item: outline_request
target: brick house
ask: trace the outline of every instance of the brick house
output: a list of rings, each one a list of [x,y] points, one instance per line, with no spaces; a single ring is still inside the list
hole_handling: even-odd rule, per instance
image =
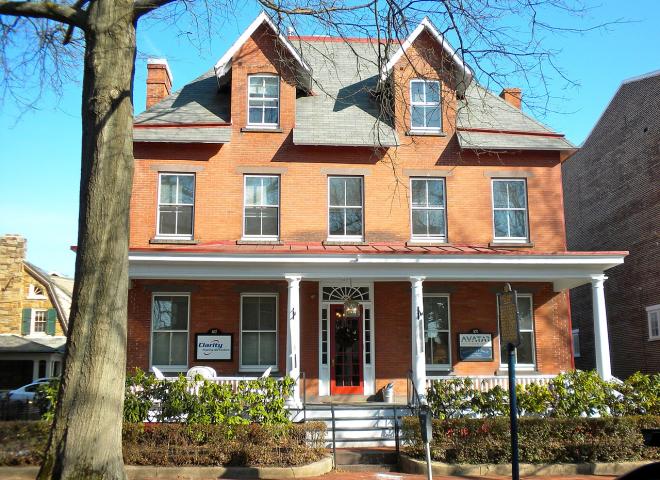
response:
[[[420,392],[428,379],[450,375],[497,379],[506,374],[498,342],[497,293],[509,281],[519,293],[523,337],[517,360],[521,376],[540,378],[573,368],[568,288],[591,282],[597,298],[602,299],[602,272],[621,263],[626,252],[569,252],[566,248],[562,200],[561,162],[575,149],[565,138],[522,113],[520,90],[505,90],[499,98],[477,84],[468,68],[427,19],[380,64],[376,40],[283,36],[265,13],[259,16],[210,70],[170,95],[172,77],[165,61],[153,60],[148,63],[147,110],[136,117],[134,131],[135,174],[131,205],[128,366],[146,369],[155,367],[170,375],[199,364],[213,367],[220,376],[258,375],[266,369],[298,379],[294,400],[352,395],[369,399],[392,380],[397,396],[405,396],[409,377]],[[195,340],[213,329],[220,332],[226,360],[213,362],[198,354],[209,339]],[[459,344],[459,334],[480,333],[477,345]],[[605,311],[598,310],[595,319],[602,324]]]
[[[2,235],[0,239],[0,390],[15,388],[31,382],[39,378],[58,376],[61,371],[73,285],[73,280],[56,274],[49,274],[25,260],[26,248],[26,240],[18,235]]]
[[[624,378],[637,371],[652,373],[660,372],[660,247],[659,239],[660,229],[660,121],[659,112],[660,70],[650,74],[624,81],[578,152],[562,165],[568,248],[579,250],[625,249],[631,251],[625,263],[608,271],[606,305],[609,325],[612,371],[618,377]],[[575,359],[576,367],[583,369],[593,368],[596,361],[590,292],[584,286],[571,291],[571,306],[575,343],[579,347]]]

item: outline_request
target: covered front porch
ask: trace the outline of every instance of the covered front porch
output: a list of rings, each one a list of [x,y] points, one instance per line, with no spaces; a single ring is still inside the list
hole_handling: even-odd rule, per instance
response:
[[[346,247],[337,250],[280,252],[266,249],[164,249],[160,251],[132,251],[129,256],[131,284],[129,311],[129,366],[148,368],[174,357],[172,372],[183,371],[194,365],[210,365],[218,371],[217,381],[236,382],[242,376],[258,375],[270,366],[274,375],[288,375],[297,380],[291,406],[349,396],[353,400],[377,400],[383,387],[393,382],[396,400],[405,402],[410,382],[423,393],[430,378],[467,375],[484,386],[501,383],[507,374],[500,360],[496,294],[508,281],[521,293],[523,320],[523,346],[519,349],[518,368],[521,381],[543,381],[558,373],[572,368],[571,333],[567,288],[590,282],[594,293],[594,320],[597,333],[598,371],[605,379],[610,377],[603,283],[605,270],[623,262],[624,252],[566,252],[561,254],[523,253],[505,249],[397,250],[380,248]],[[154,322],[154,301],[167,297],[186,296],[188,312],[185,328],[169,331],[169,352],[160,352],[163,334]],[[196,336],[215,329],[232,337],[230,360],[206,361],[196,355]],[[460,335],[481,334],[478,352]],[[173,340],[186,334],[185,351],[172,352]],[[358,311],[346,315],[347,302],[355,302]]]

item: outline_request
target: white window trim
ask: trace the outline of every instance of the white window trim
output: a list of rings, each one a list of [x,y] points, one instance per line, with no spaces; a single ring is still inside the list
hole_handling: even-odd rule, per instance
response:
[[[327,234],[328,232],[327,240],[330,241],[357,242],[361,242],[364,240],[365,226],[365,210],[364,206],[365,202],[365,194],[364,177],[357,175],[329,175],[327,183]],[[361,193],[361,199],[362,201],[360,207],[362,215],[362,223],[361,227],[362,231],[360,235],[332,235],[330,232],[330,208],[358,208],[358,206],[350,205],[330,205],[330,183],[331,179],[345,179],[349,178],[356,178],[360,179]],[[347,229],[344,221],[344,231]]]
[[[516,371],[535,371],[537,367],[536,358],[536,327],[534,303],[533,295],[526,293],[518,293],[516,298],[530,298],[532,321],[532,357],[536,363],[530,364],[523,364],[516,362]],[[500,353],[502,350],[499,332],[500,321],[499,318],[499,304],[497,307],[497,326],[499,349]],[[508,370],[508,359],[502,358],[501,356],[500,361],[501,369]],[[525,332],[529,332],[531,330],[524,330]],[[517,351],[516,353],[516,361],[517,359]],[[522,328],[520,331],[523,332]],[[499,302],[498,298],[497,302]]]
[[[574,358],[580,358],[581,356],[581,347],[579,339],[579,334],[580,330],[578,329],[572,329],[572,338],[573,354]],[[578,351],[576,352],[574,339],[577,334]]]
[[[239,372],[263,372],[270,367],[272,372],[278,372],[279,356],[279,294],[270,292],[258,293],[259,292],[250,293],[242,293],[240,296],[240,320],[239,343]],[[244,330],[243,327],[243,297],[272,297],[276,299],[275,312],[275,359],[276,361],[274,365],[243,365],[242,352],[243,347],[242,342]],[[260,330],[248,330],[248,332],[263,332]],[[263,330],[265,332],[272,332],[269,330]]]
[[[493,178],[491,181],[492,228],[494,242],[507,243],[528,243],[530,236],[528,204],[528,192],[526,179],[522,178]],[[495,217],[495,211],[504,210],[504,211],[523,210],[525,213],[525,237],[500,237],[496,236]],[[525,199],[525,204],[524,208],[511,208],[495,207],[494,190],[494,186],[496,182],[519,182],[523,183],[525,190],[524,201]]]
[[[30,336],[47,336],[48,324],[48,309],[37,309],[33,308],[31,311],[30,332]],[[45,324],[44,331],[35,331],[36,315],[39,312],[43,312],[45,315]]]
[[[428,133],[441,133],[443,128],[442,109],[442,97],[441,84],[439,80],[428,80],[420,78],[410,80],[409,85],[410,111],[410,132],[414,134],[415,132]],[[440,116],[440,127],[427,127],[413,126],[412,121],[412,106],[432,107],[437,105]],[[438,103],[432,102],[414,102],[413,99],[412,89],[413,83],[424,83],[422,84],[434,83],[438,85]],[[426,85],[425,87],[425,99],[426,97]]]
[[[167,172],[159,172],[158,178],[157,201],[156,235],[156,239],[181,239],[190,240],[194,238],[195,220],[196,209],[195,205],[197,185],[196,184],[196,175],[193,173]],[[161,203],[160,199],[162,181],[161,180],[163,176],[174,176],[188,176],[193,177],[194,184],[193,193],[193,200],[192,204],[185,204],[181,203],[173,204],[167,203],[162,205],[173,205],[192,206],[192,218],[191,235],[167,234],[160,233],[160,213]]]
[[[47,297],[45,293],[39,294],[36,293],[36,289],[37,287],[41,289],[41,290],[45,292],[45,289],[41,286],[36,285],[30,282],[29,286],[27,298],[29,299],[40,300],[47,299]]]
[[[264,73],[260,74],[256,74],[248,75],[247,88],[247,119],[247,126],[254,127],[276,129],[280,126],[280,116],[281,112],[280,105],[281,104],[280,99],[281,95],[280,86],[280,77],[275,74],[267,74]],[[250,122],[250,117],[249,113],[250,109],[250,97],[249,93],[250,85],[250,80],[253,78],[267,78],[276,78],[278,82],[278,94],[277,98],[268,97],[264,97],[254,100],[277,100],[277,117],[278,121],[276,123],[256,122]],[[264,109],[262,106],[262,113]]]
[[[660,340],[660,335],[656,336],[652,335],[651,320],[651,316],[653,313],[657,313],[658,325],[660,330],[660,304],[651,306],[647,307],[646,306],[648,331],[649,341],[656,341]]]
[[[150,367],[155,367],[164,372],[187,372],[189,364],[190,348],[190,336],[191,314],[191,294],[187,292],[153,292],[151,300],[150,331],[150,336],[149,341],[150,345],[149,360]],[[154,314],[154,304],[156,296],[183,297],[187,297],[188,301],[187,329],[185,330],[186,334],[186,365],[161,365],[153,363],[153,338],[154,330],[153,326]],[[184,330],[159,330],[159,332],[179,333],[184,332]]]
[[[447,243],[447,219],[446,206],[447,202],[446,187],[446,182],[444,177],[410,177],[410,205],[411,207],[410,222],[411,242],[417,242],[419,243],[428,242]],[[443,207],[415,207],[413,204],[413,181],[441,181],[443,192]],[[414,233],[413,224],[413,216],[412,214],[415,209],[420,210],[443,210],[444,226],[444,234],[440,235],[423,235]],[[427,205],[428,203],[428,186],[427,188]]]
[[[280,234],[280,214],[281,210],[280,206],[281,200],[281,179],[279,175],[261,174],[245,174],[243,182],[243,219],[242,240],[278,241]],[[277,207],[277,235],[249,235],[245,233],[246,219],[246,207]],[[264,204],[256,205],[246,205],[246,197],[247,181],[248,177],[261,178],[276,178],[278,182],[278,197],[276,205],[268,205]]]
[[[448,328],[447,331],[448,335],[449,349],[449,364],[426,364],[426,372],[443,371],[450,370],[452,366],[452,346],[451,319],[451,303],[450,294],[423,293],[423,298],[447,298]],[[439,331],[443,332],[446,330],[441,330]],[[426,337],[426,330],[425,332],[424,331]]]

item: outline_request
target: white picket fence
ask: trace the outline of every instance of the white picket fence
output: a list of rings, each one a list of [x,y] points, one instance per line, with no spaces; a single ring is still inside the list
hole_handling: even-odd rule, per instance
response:
[[[449,380],[459,378],[467,378],[471,380],[474,388],[482,392],[487,391],[498,385],[506,390],[509,384],[508,376],[504,375],[472,375],[468,376],[427,376],[427,388],[435,380]],[[547,384],[557,375],[523,375],[516,373],[516,384],[525,386],[532,384]]]

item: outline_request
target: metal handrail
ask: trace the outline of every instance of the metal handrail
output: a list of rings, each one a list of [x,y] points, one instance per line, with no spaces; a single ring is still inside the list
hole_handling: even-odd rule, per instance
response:
[[[419,393],[416,388],[415,384],[412,377],[412,370],[409,370],[407,376],[408,374],[407,380],[408,394],[407,392],[408,400],[408,405],[414,412],[418,410],[421,404],[421,399]]]

